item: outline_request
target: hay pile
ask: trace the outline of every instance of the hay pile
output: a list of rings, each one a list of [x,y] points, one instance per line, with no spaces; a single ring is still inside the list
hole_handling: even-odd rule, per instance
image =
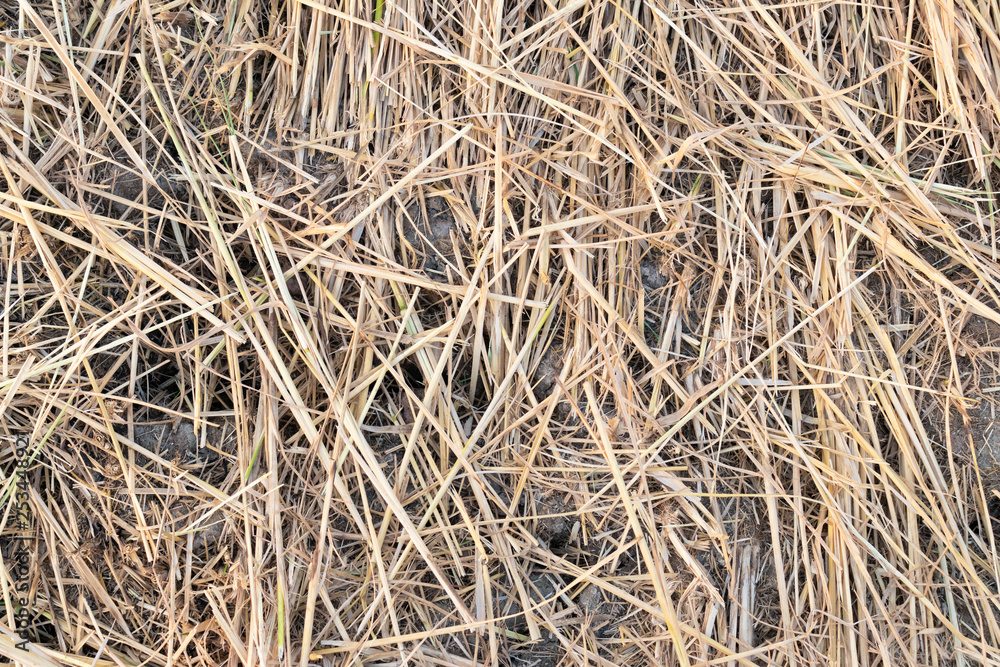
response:
[[[455,0],[4,0],[0,68],[0,225],[2,264],[2,539],[0,656],[27,665],[789,665],[980,665],[1000,663],[1000,495],[1000,258],[996,225],[1000,179],[1000,8],[993,2],[891,4],[541,0],[508,3]],[[13,566],[14,542],[30,545],[28,572]],[[29,460],[16,456],[16,436],[30,437]],[[23,588],[31,623],[16,630]]]

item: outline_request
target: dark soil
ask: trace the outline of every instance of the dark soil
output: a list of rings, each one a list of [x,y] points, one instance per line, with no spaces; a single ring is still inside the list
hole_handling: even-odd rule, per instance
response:
[[[625,606],[617,602],[608,600],[608,594],[601,590],[598,586],[590,585],[580,594],[577,600],[581,613],[585,615],[597,637],[603,639],[619,635],[619,622],[624,615]]]
[[[978,315],[972,315],[968,320],[962,330],[961,335],[961,340],[967,343],[971,343],[979,347],[995,347],[1000,346],[1000,326],[994,322]]]
[[[563,652],[558,639],[550,633],[546,632],[540,641],[520,644],[517,648],[509,651],[510,667],[557,667]]]
[[[771,561],[765,574],[757,584],[754,612],[755,620],[754,635],[758,646],[769,644],[777,637],[781,621],[780,602],[780,596],[773,567],[773,561]]]
[[[551,395],[556,385],[556,382],[564,366],[564,353],[562,349],[558,349],[552,345],[543,355],[535,371],[535,377],[536,383],[534,391],[536,395],[539,399],[545,398]]]
[[[509,585],[507,593],[501,592],[496,598],[499,616],[512,616],[500,623],[514,632],[523,633],[527,631],[528,625],[515,586]],[[533,605],[555,598],[558,581],[553,575],[542,573],[537,573],[530,576],[527,591]],[[548,610],[543,606],[534,611],[536,616],[549,616]]]
[[[537,522],[536,537],[551,549],[558,550],[565,546],[571,534],[574,519],[570,516],[561,516],[569,512],[571,508],[559,499],[549,499],[539,502],[538,509],[540,516]]]
[[[965,408],[969,423],[965,423],[958,410],[953,410],[949,424],[952,444],[957,454],[968,457],[971,453],[969,442],[970,438],[975,451],[977,465],[983,472],[990,472],[1000,469],[1000,406],[979,396],[977,404],[970,408]]]
[[[651,248],[641,260],[639,268],[641,281],[643,286],[647,292],[652,292],[660,290],[666,287],[670,281],[669,277],[670,273],[669,267],[666,263],[668,260],[664,254],[658,248]]]
[[[433,279],[447,278],[450,271],[455,271],[448,266],[458,267],[454,237],[460,243],[464,241],[464,236],[458,228],[449,203],[444,197],[429,197],[422,202],[417,200],[408,205],[403,216],[403,237],[408,245],[416,252],[417,268],[421,268]]]
[[[198,509],[199,505],[193,501],[186,499],[170,506],[165,528],[167,532],[175,534],[176,539],[187,540],[189,534],[193,535],[193,544],[196,550],[208,551],[218,546],[223,537],[225,526],[225,513],[219,511],[206,518],[203,510]]]
[[[122,220],[127,219],[134,209],[133,205],[143,205],[143,193],[146,193],[146,207],[156,210],[164,208],[165,200],[162,192],[173,195],[183,190],[184,186],[171,180],[163,170],[154,174],[156,178],[155,186],[147,181],[129,158],[124,153],[115,157],[113,162],[106,163],[103,178],[104,184],[108,187],[110,194],[123,201],[107,200],[109,216]]]
[[[279,172],[286,177],[289,173],[289,169],[280,162],[294,163],[295,156],[294,151],[289,148],[280,145],[276,133],[272,131],[266,137],[260,138],[256,141],[262,148],[256,148],[252,142],[241,142],[240,149],[249,174],[253,178],[259,177],[263,174]]]
[[[946,432],[943,410],[939,408],[931,410],[927,418],[932,436],[941,443],[949,435],[952,447],[957,458],[971,463],[974,459],[979,469],[988,479],[1000,481],[1000,405],[997,394],[983,391],[1000,383],[1000,353],[1000,326],[979,316],[970,316],[956,341],[958,375],[962,385],[962,393],[965,399],[964,416],[957,406],[951,408]]]
[[[172,424],[151,424],[137,425],[135,431],[137,444],[168,460],[176,459],[185,462],[197,457],[199,445],[193,426],[190,422],[183,421]]]
[[[155,453],[162,458],[184,464],[209,463],[218,459],[218,452],[228,453],[235,442],[236,435],[232,420],[223,420],[221,425],[208,428],[205,447],[201,447],[199,435],[195,434],[192,421],[180,419],[168,422],[162,419],[155,422],[137,424],[135,428],[136,442],[142,447]]]
[[[644,318],[644,335],[649,345],[658,345],[659,341],[655,333],[660,327],[665,319],[664,314],[668,304],[667,297],[667,288],[671,283],[672,269],[669,258],[658,248],[651,247],[639,262],[639,276],[643,294]]]

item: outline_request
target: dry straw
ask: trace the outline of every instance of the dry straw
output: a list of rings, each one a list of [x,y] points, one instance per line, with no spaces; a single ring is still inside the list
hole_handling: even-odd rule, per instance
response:
[[[427,666],[1000,665],[1000,429],[1000,258],[998,248],[1000,6],[990,2],[832,3],[409,0],[0,0],[0,276],[3,280],[0,465],[1,656],[26,665],[332,665]],[[26,580],[10,554],[25,502],[31,562]],[[14,630],[25,579],[32,622],[25,652]],[[26,478],[18,478],[17,435],[31,438]]]

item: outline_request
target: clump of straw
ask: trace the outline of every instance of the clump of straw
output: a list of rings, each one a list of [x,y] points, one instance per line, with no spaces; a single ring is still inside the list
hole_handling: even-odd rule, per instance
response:
[[[989,4],[786,4],[642,1],[633,3],[283,0],[84,0],[0,3],[0,232],[3,290],[1,384],[3,504],[0,656],[25,665],[810,665],[983,665],[1000,663],[998,388],[1000,384],[1000,266],[996,222],[1000,186],[997,9]],[[15,568],[7,546],[17,534],[31,550],[28,572]],[[19,476],[15,437],[28,436],[30,459]],[[32,620],[24,638],[12,632],[23,605]]]

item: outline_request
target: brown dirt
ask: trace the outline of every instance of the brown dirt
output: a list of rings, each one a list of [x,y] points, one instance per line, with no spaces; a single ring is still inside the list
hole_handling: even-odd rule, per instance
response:
[[[971,452],[975,450],[975,460],[980,470],[986,473],[1000,473],[1000,407],[993,401],[978,395],[974,406],[966,409],[968,420],[967,424],[957,409],[953,410],[950,419],[950,433],[952,444],[958,455],[971,458]]]
[[[501,591],[497,596],[497,607],[499,616],[512,616],[501,623],[518,634],[527,630],[527,620],[524,614],[516,588],[511,584],[507,592]],[[526,584],[527,593],[534,604],[554,599],[559,584],[558,580],[552,575],[544,573],[537,573],[530,576]],[[551,611],[551,604],[540,606],[533,612],[535,616],[547,617]]]
[[[655,292],[664,288],[670,283],[670,269],[667,263],[667,259],[663,252],[657,248],[651,248],[640,261],[640,273],[641,283],[647,292]]]
[[[169,507],[167,520],[164,525],[166,531],[175,539],[187,540],[191,534],[195,549],[209,551],[218,546],[223,538],[226,524],[224,512],[218,511],[208,516],[205,507],[193,499],[184,499],[173,504]]]
[[[241,142],[240,149],[250,177],[260,177],[264,174],[272,174],[276,172],[287,178],[291,171],[281,162],[294,162],[294,152],[289,146],[283,146],[279,140],[276,132],[271,131],[264,137],[256,137],[253,142]],[[259,149],[255,144],[260,145]]]
[[[1000,325],[992,321],[978,315],[971,315],[962,330],[961,337],[963,341],[970,342],[979,347],[997,347],[1000,343]]]
[[[235,442],[235,430],[232,420],[223,420],[221,425],[209,427],[206,436],[206,445],[202,448],[199,436],[195,434],[192,422],[187,420],[175,420],[167,423],[157,422],[137,424],[135,430],[136,440],[139,445],[155,453],[166,460],[189,464],[210,462],[216,460],[218,450],[228,451]]]
[[[965,400],[965,416],[956,405],[951,408],[947,425],[940,407],[930,410],[928,418],[932,435],[941,444],[949,436],[954,453],[960,462],[976,463],[980,472],[989,480],[1000,482],[1000,396],[984,390],[997,386],[1000,381],[1000,353],[1000,326],[979,316],[970,316],[956,341],[958,374]]]
[[[154,173],[156,180],[155,186],[146,180],[128,157],[124,153],[115,157],[113,162],[105,163],[103,181],[113,196],[123,201],[117,201],[109,198],[107,202],[109,215],[121,220],[127,219],[135,209],[132,204],[143,205],[143,192],[146,196],[146,207],[155,210],[162,209],[165,203],[163,192],[171,195],[184,189],[183,185],[175,182],[169,178],[166,172],[162,170]]]
[[[558,550],[565,546],[571,534],[573,522],[572,516],[563,516],[571,511],[571,508],[558,498],[549,498],[538,501],[537,510],[540,516],[537,521],[536,537],[551,549]]]
[[[754,634],[759,644],[771,643],[777,635],[781,623],[780,600],[779,592],[774,574],[773,561],[769,561],[765,574],[757,584],[754,609],[755,623]]]
[[[595,585],[589,585],[578,595],[577,602],[581,611],[589,621],[590,627],[599,638],[613,637],[619,633],[618,627],[620,621],[624,615],[625,608],[624,604],[608,599],[610,595]]]
[[[598,613],[601,607],[604,603],[604,596],[601,590],[598,586],[590,585],[581,592],[578,598],[577,603],[585,613],[592,615]]]
[[[534,375],[536,382],[534,391],[536,396],[540,399],[547,397],[552,394],[564,365],[564,351],[551,345],[542,356]]]
[[[407,206],[403,218],[403,237],[411,248],[416,252],[417,268],[421,268],[433,279],[447,278],[455,270],[448,265],[458,266],[453,237],[461,243],[465,237],[457,225],[449,203],[444,197],[434,196],[425,199],[422,207],[419,199],[412,202]]]
[[[523,643],[509,652],[510,667],[557,667],[564,652],[557,638],[546,632],[540,641]]]

